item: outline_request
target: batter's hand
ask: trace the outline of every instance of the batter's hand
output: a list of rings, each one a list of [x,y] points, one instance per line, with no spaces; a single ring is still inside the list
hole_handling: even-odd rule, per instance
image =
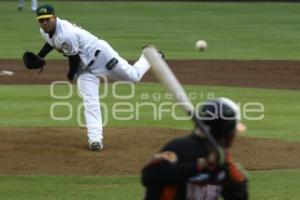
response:
[[[217,169],[219,167],[224,165],[225,152],[224,151],[221,147],[218,151],[214,151],[208,154],[208,156],[203,158],[199,158],[197,161],[198,168],[201,170],[202,169],[207,169],[211,171],[213,171]]]

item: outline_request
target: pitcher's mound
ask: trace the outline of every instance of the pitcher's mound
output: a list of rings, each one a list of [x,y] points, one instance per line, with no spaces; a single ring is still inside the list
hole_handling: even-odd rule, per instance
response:
[[[188,133],[188,131],[145,127],[137,128],[106,128],[104,138],[104,150],[100,152],[91,152],[87,147],[87,140],[85,130],[77,128],[1,128],[0,151],[0,174],[41,174],[64,175],[117,175],[138,174],[142,167],[163,144],[172,138],[183,135]],[[300,147],[299,143],[290,143],[278,140],[261,139],[241,137],[237,139],[233,151],[235,156],[235,160],[240,162],[248,169],[300,168]]]

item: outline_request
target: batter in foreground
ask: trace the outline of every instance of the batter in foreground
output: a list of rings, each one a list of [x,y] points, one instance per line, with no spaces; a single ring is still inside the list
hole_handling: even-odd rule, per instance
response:
[[[245,127],[240,121],[241,114],[238,105],[230,99],[224,97],[205,102],[201,107],[197,115],[197,119],[202,121],[207,129],[223,150],[216,151],[209,143],[204,134],[196,127],[191,134],[175,139],[167,143],[153,158],[150,162],[145,165],[142,171],[142,182],[146,189],[144,200],[219,200],[222,196],[224,200],[248,200],[248,181],[247,174],[239,164],[235,163],[230,152],[230,148],[237,134],[245,131]]]

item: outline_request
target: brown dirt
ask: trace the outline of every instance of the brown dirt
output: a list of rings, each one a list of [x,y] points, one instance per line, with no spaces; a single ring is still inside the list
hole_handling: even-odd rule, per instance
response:
[[[137,174],[142,167],[161,146],[167,141],[175,137],[186,134],[186,132],[181,130],[152,128],[106,128],[105,141],[105,148],[101,153],[97,152],[92,152],[87,149],[85,130],[76,128],[1,128],[0,153],[0,174],[44,174],[67,175],[118,175]],[[278,140],[260,139],[240,137],[236,141],[233,150],[236,160],[241,162],[248,169],[269,169],[300,168],[300,148],[299,143],[290,143]]]
[[[116,175],[137,174],[141,168],[160,147],[167,141],[177,136],[185,134],[185,131],[170,129],[148,128],[105,128],[105,149],[101,152],[90,152],[87,148],[85,130],[77,128],[0,128],[0,174],[49,174],[72,175]],[[181,83],[188,84],[213,85],[289,89],[300,89],[300,61],[244,61],[222,60],[203,60],[186,61],[168,61]],[[254,170],[263,169],[289,169],[300,168],[300,148],[299,143],[291,143],[278,140],[239,137],[236,142],[233,151],[237,161],[241,162],[248,169]],[[25,69],[20,60],[0,60],[0,70],[9,70],[15,72],[15,76],[0,76],[0,84],[48,84],[53,81],[64,80],[67,72],[67,61],[49,61],[42,75],[38,75],[38,71],[30,71]],[[142,81],[156,81],[152,74],[148,73]]]
[[[300,89],[300,61],[259,61],[217,60],[182,60],[178,61],[170,60],[168,62],[177,76],[181,83],[188,84],[232,86],[273,88],[284,89]],[[20,60],[9,60],[0,60],[0,70],[8,70],[16,72],[14,76],[2,76],[0,80],[0,84],[48,84],[53,81],[62,80],[66,80],[68,65],[66,60],[52,60],[48,62],[43,73],[39,76],[37,70],[30,71],[25,69]],[[152,82],[157,80],[151,73],[147,73],[143,80]]]

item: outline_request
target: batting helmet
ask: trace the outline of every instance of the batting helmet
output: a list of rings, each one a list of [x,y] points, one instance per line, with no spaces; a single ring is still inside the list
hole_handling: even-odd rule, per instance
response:
[[[245,128],[245,126],[240,123],[241,115],[239,106],[231,100],[223,97],[224,98],[220,98],[213,100],[208,101],[203,104],[200,109],[199,114],[199,118],[203,123],[209,127],[210,132],[215,138],[219,138],[226,135],[227,134],[231,134],[235,132],[235,131],[242,132]]]

